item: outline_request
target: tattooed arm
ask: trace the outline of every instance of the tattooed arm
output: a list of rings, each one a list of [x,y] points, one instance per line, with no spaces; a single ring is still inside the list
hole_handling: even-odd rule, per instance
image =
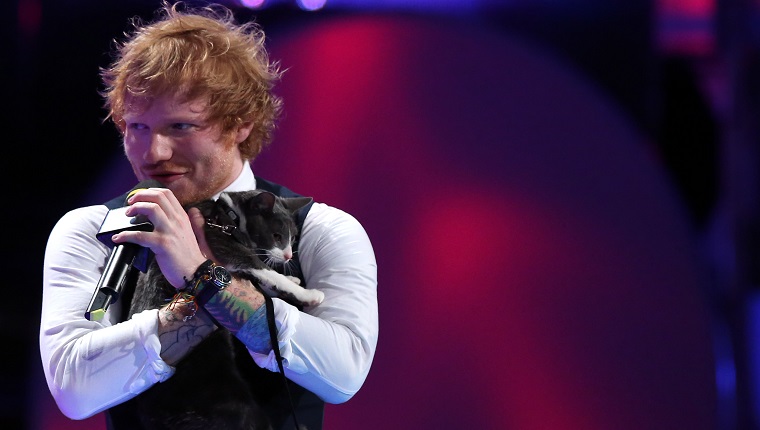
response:
[[[249,280],[235,277],[225,289],[213,295],[203,307],[219,324],[227,329],[247,346],[249,350],[267,355],[272,349],[266,318],[265,298]],[[203,255],[215,259],[205,239],[205,235],[203,231],[205,221],[198,208],[190,208],[188,214]]]
[[[215,330],[216,326],[206,313],[201,310],[197,311],[192,318],[185,321],[185,316],[192,314],[187,303],[177,303],[164,306],[159,311],[158,335],[161,346],[160,356],[167,363],[174,366],[197,345]]]
[[[205,310],[240,340],[252,351],[267,354],[272,348],[266,318],[265,299],[249,280],[234,278],[232,282],[227,288],[211,297],[205,305]]]

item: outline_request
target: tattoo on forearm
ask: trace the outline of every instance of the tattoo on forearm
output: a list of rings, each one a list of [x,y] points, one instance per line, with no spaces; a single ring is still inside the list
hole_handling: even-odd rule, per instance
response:
[[[206,324],[198,320],[191,322],[184,321],[183,317],[172,312],[170,310],[162,309],[164,319],[171,324],[168,329],[159,334],[159,340],[161,344],[161,349],[160,356],[169,364],[175,364],[191,350],[207,337],[216,328],[212,325]]]
[[[258,353],[267,354],[272,348],[266,316],[266,306],[264,305],[255,310],[253,314],[245,323],[235,335],[249,349]]]
[[[234,334],[249,320],[256,310],[248,303],[247,299],[249,295],[247,291],[240,289],[235,289],[233,292],[228,289],[224,293],[215,295],[206,305],[206,309],[220,324],[228,329]]]

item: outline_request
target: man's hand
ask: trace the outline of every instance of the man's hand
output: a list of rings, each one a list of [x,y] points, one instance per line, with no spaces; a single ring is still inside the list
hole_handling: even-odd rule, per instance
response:
[[[128,216],[144,215],[154,226],[153,231],[123,231],[113,236],[114,243],[131,242],[151,249],[162,272],[171,285],[178,289],[184,288],[185,278],[190,278],[201,263],[206,260],[196,238],[195,227],[191,224],[188,214],[170,190],[165,188],[151,188],[140,190],[127,200],[129,205],[125,213]],[[198,213],[201,220],[204,218]]]
[[[214,256],[209,247],[205,237],[205,227],[206,221],[199,209],[195,207],[191,207],[187,213],[188,217],[200,250],[205,259],[210,259],[214,261],[217,261]]]

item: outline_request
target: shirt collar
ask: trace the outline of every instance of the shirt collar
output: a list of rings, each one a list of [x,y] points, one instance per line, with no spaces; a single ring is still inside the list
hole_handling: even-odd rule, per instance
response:
[[[234,192],[239,191],[246,191],[256,189],[256,181],[251,167],[250,162],[245,162],[241,172],[237,178],[227,187],[222,192],[230,191]],[[214,201],[218,198],[221,192],[213,196]]]

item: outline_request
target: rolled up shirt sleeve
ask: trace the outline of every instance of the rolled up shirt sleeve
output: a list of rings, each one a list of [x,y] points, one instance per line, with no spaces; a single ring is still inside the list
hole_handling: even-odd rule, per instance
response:
[[[111,305],[101,321],[89,321],[84,316],[110,251],[94,237],[107,211],[106,206],[91,206],[74,210],[64,215],[54,227],[48,239],[43,270],[43,297],[39,335],[40,351],[46,381],[53,397],[62,413],[72,419],[84,419],[131,398],[158,382],[166,380],[175,370],[160,358],[160,345],[157,334],[158,317],[156,309],[145,311],[124,322],[117,323],[121,309],[119,301]]]

